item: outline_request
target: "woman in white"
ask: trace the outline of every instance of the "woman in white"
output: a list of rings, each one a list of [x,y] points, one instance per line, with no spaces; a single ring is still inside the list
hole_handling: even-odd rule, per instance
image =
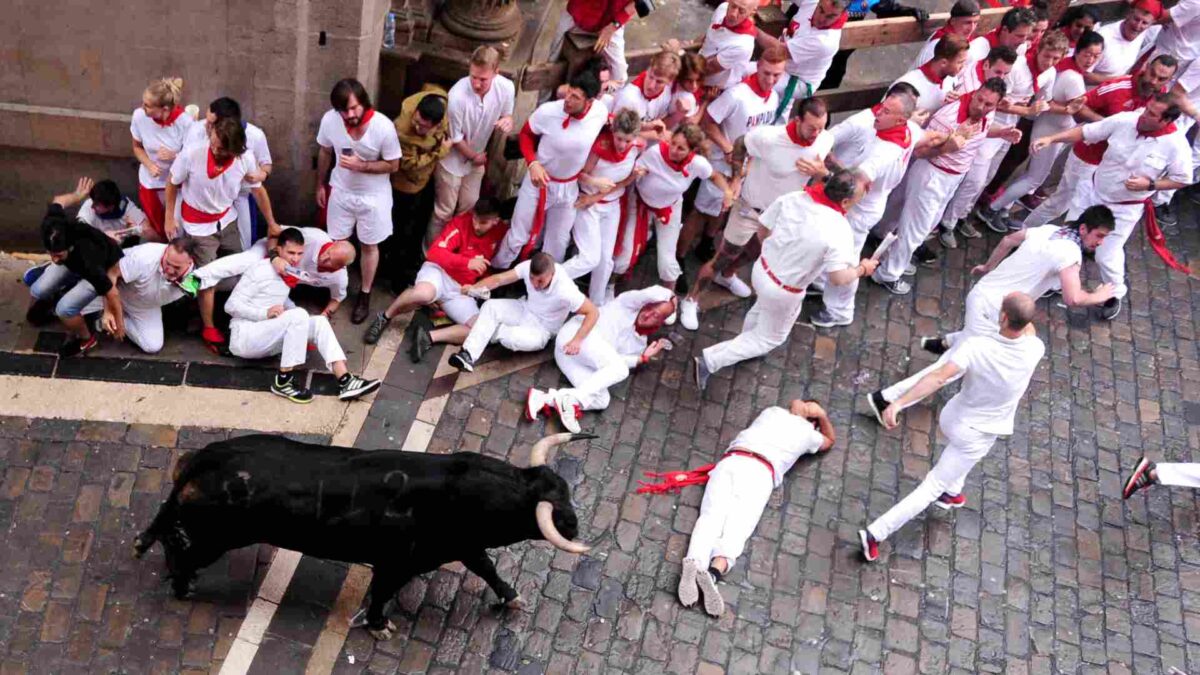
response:
[[[662,142],[644,152],[636,165],[645,172],[636,182],[638,200],[632,226],[625,229],[616,266],[618,274],[633,267],[648,241],[650,221],[654,222],[657,241],[657,266],[660,281],[669,288],[673,288],[676,280],[682,273],[675,254],[681,226],[682,196],[694,180],[711,179],[714,185],[723,192],[722,212],[727,211],[733,199],[731,188],[723,175],[714,172],[711,164],[705,157],[705,136],[698,125],[684,124],[672,136],[670,143]]]
[[[133,111],[130,129],[133,153],[140,164],[138,198],[149,223],[160,236],[164,238],[165,210],[165,191],[169,170],[174,159],[184,146],[188,131],[195,121],[190,115],[184,114],[181,93],[184,81],[180,78],[172,77],[154,81],[143,92],[141,106]]]
[[[1073,115],[1081,109],[1087,89],[1082,73],[1090,71],[1101,57],[1104,49],[1104,38],[1098,33],[1090,30],[1077,41],[1074,55],[1063,59],[1056,65],[1057,73],[1052,90],[1048,110],[1037,117],[1032,130],[1033,140],[1073,128],[1076,124]],[[1026,171],[1008,186],[984,208],[979,209],[980,217],[995,231],[1001,232],[1022,227],[1018,221],[1009,222],[1007,211],[1018,199],[1035,191],[1048,177],[1057,159],[1067,148],[1064,144],[1055,151],[1031,154]]]
[[[600,133],[579,178],[581,194],[575,204],[577,211],[572,230],[556,233],[564,239],[570,233],[577,247],[577,254],[562,265],[571,278],[578,278],[590,272],[589,299],[599,307],[606,301],[614,265],[613,256],[629,196],[625,188],[644,173],[645,169],[635,169],[635,163],[645,145],[639,135],[642,123],[637,111],[626,108],[618,111],[607,128]],[[566,249],[566,241],[555,243],[555,248]]]

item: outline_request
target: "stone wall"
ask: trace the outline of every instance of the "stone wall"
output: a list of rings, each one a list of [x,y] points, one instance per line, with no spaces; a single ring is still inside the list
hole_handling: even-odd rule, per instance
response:
[[[271,145],[275,168],[267,184],[279,222],[307,224],[314,214],[316,131],[320,116],[328,107],[328,91],[340,77],[357,76],[375,93],[384,17],[390,0],[198,0],[176,4],[137,0],[98,4],[81,0],[10,0],[0,36],[0,167],[0,248],[35,248],[37,223],[52,194],[69,190],[78,175],[114,178],[129,195],[136,191],[136,162],[133,158],[127,123],[148,81],[168,74],[183,77],[185,100],[204,108],[211,99],[225,94],[240,101],[245,118],[264,128]]]

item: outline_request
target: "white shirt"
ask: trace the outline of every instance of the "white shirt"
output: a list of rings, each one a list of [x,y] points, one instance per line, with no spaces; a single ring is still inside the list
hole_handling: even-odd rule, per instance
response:
[[[672,94],[670,84],[664,87],[658,96],[652,99],[647,98],[640,87],[631,80],[618,91],[610,108],[613,115],[624,109],[631,109],[637,112],[640,118],[645,122],[662,119],[666,117],[671,111]]]
[[[1146,32],[1141,33],[1132,41],[1124,39],[1121,29],[1122,21],[1116,21],[1099,27],[1096,31],[1104,38],[1104,47],[1101,57],[1093,69],[1094,73],[1104,75],[1114,76],[1128,74],[1137,60],[1146,37]]]
[[[905,82],[915,87],[919,93],[917,101],[917,108],[924,111],[933,112],[942,106],[947,93],[953,91],[957,80],[952,77],[945,77],[940,83],[931,81],[921,69],[914,69],[899,78],[896,82]]]
[[[225,310],[234,320],[257,321],[267,320],[270,308],[276,306],[287,306],[290,292],[290,288],[273,266],[270,260],[264,258],[250,266],[241,276],[225,305]]]
[[[834,144],[831,152],[842,166],[854,166],[861,162],[865,156],[868,144],[874,133],[873,127],[875,116],[870,108],[865,108],[849,116],[829,129]]]
[[[648,343],[647,336],[639,334],[635,328],[636,319],[642,308],[649,304],[669,301],[674,294],[671,290],[661,286],[655,285],[644,289],[627,291],[618,295],[600,309],[600,317],[589,337],[598,337],[614,348],[619,354],[626,358],[626,364],[632,367],[636,366],[638,358],[645,350]]]
[[[971,294],[981,294],[992,307],[998,310],[1007,294],[1018,291],[1037,299],[1049,289],[1056,287],[1060,271],[1076,265],[1082,265],[1083,256],[1080,244],[1072,236],[1063,236],[1061,227],[1053,224],[1026,229],[1024,241],[1017,250],[1004,260],[993,270],[982,277],[971,290]]]
[[[1108,145],[1100,164],[1096,169],[1093,181],[1095,193],[1102,202],[1111,204],[1144,200],[1152,195],[1151,191],[1129,191],[1124,186],[1125,180],[1134,175],[1158,180],[1164,178],[1190,184],[1192,178],[1191,149],[1183,134],[1179,131],[1161,136],[1141,136],[1135,127],[1140,111],[1130,111],[1117,114],[1094,123],[1083,125],[1082,131],[1085,142],[1092,143],[1107,140]]]
[[[882,215],[889,195],[902,181],[916,146],[922,139],[924,132],[917,124],[908,121],[909,142],[906,148],[895,142],[879,138],[873,127],[869,129],[870,136],[866,146],[866,151],[860,161],[848,165],[863,173],[871,183],[869,189],[847,214],[847,220],[860,231],[864,228],[873,227]]]
[[[986,59],[991,52],[992,46],[986,34],[981,34],[971,40],[968,44],[968,52],[967,65]],[[1015,49],[1018,59],[1023,58],[1028,48],[1028,42],[1024,42]]]
[[[793,414],[781,407],[773,406],[767,408],[756,417],[749,427],[739,433],[732,441],[727,451],[739,448],[760,455],[772,464],[775,488],[781,486],[785,474],[801,456],[814,453],[823,445],[826,439],[808,419]]]
[[[130,129],[133,139],[141,143],[151,162],[157,165],[162,170],[157,178],[152,177],[146,167],[139,163],[139,185],[151,189],[165,189],[172,161],[159,160],[156,152],[161,148],[165,148],[177,154],[184,148],[189,128],[197,122],[187,113],[180,114],[170,126],[161,126],[151,118],[139,107],[133,111]]]
[[[761,255],[776,278],[786,285],[803,289],[823,273],[829,273],[852,267],[858,262],[854,248],[851,228],[844,215],[826,206],[814,202],[806,191],[797,191],[779,197],[759,217],[760,224],[772,232],[763,243]]]
[[[826,130],[821,130],[810,145],[802,146],[792,140],[787,131],[787,125],[770,125],[754,128],[743,137],[750,161],[741,196],[752,208],[765,209],[778,196],[801,189],[807,185],[809,177],[796,169],[796,162],[801,159],[823,163],[833,145],[833,136]]]
[[[538,107],[528,119],[532,131],[540,136],[537,148],[537,160],[552,178],[569,179],[577,175],[585,165],[593,143],[608,120],[608,109],[599,101],[593,101],[582,119],[568,118],[562,100],[548,102]]]
[[[191,222],[184,212],[182,218],[183,229],[191,236],[202,236],[214,234],[237,218],[237,211],[232,208],[243,186],[254,188],[262,184],[246,182],[246,176],[256,171],[258,167],[253,153],[248,150],[235,159],[213,179],[208,176],[209,145],[194,144],[187,147],[176,158],[170,170],[170,183],[180,186],[180,195],[183,203],[205,214],[221,215],[219,219],[211,222]]]
[[[304,239],[304,253],[299,266],[301,283],[315,287],[326,288],[330,290],[331,300],[342,301],[347,297],[348,281],[348,273],[345,268],[332,272],[324,272],[319,269],[318,259],[321,249],[328,245],[333,243],[333,239],[323,230],[317,228],[305,227],[300,229]]]
[[[818,29],[812,25],[812,17],[819,4],[818,0],[806,0],[802,3],[797,3],[798,11],[787,27],[788,34],[785,44],[790,56],[785,68],[788,75],[795,77],[816,89],[824,79],[834,57],[838,51],[842,29],[838,28]]]
[[[1005,99],[1011,104],[1026,106],[1033,100],[1047,100],[1051,94],[1056,75],[1056,69],[1052,66],[1041,73],[1036,77],[1037,91],[1035,96],[1035,79],[1027,58],[1022,57],[1017,60],[1005,81],[1007,85]],[[1021,117],[1016,114],[996,111],[995,116],[995,123],[1004,126],[1015,126]]]
[[[1054,102],[1064,105],[1075,99],[1085,95],[1087,91],[1087,86],[1080,73],[1070,70],[1065,70],[1056,74],[1051,92],[1051,98]],[[1047,111],[1038,116],[1033,127],[1033,138],[1038,138],[1072,128],[1077,125],[1072,115],[1055,113]]]
[[[678,101],[682,101],[682,110],[685,118],[690,117],[697,112],[698,106],[695,94],[684,89],[671,85],[672,93],[670,103],[669,110],[675,110]]]
[[[519,278],[525,282],[526,296],[524,303],[526,312],[533,316],[546,331],[555,334],[563,325],[570,314],[579,310],[586,298],[560,264],[555,263],[552,280],[545,290],[536,290],[530,280],[531,261],[526,260],[513,268]]]
[[[1167,11],[1173,21],[1164,27],[1158,36],[1156,46],[1158,50],[1176,57],[1184,65],[1200,56],[1200,0],[1181,0]]]
[[[247,122],[243,122],[243,127],[246,139],[246,148],[253,153],[258,166],[269,166],[273,163],[265,132],[257,126]],[[184,146],[188,146],[198,143],[209,144],[207,123],[199,122],[190,127]],[[245,195],[249,193],[250,187],[244,185],[240,195]]]
[[[455,143],[463,141],[476,153],[485,151],[496,124],[501,117],[513,115],[515,96],[515,85],[511,80],[501,75],[496,75],[488,91],[481,99],[471,87],[469,77],[461,78],[448,92],[447,114],[449,122],[450,140]],[[461,177],[469,174],[476,167],[456,148],[452,148],[440,163],[441,167],[452,175]]]
[[[703,81],[704,85],[726,89],[736,84],[740,75],[751,59],[755,43],[755,35],[736,31],[724,26],[724,20],[729,3],[721,3],[714,12],[698,54],[707,58],[716,55],[718,63],[725,69],[719,72],[705,77]]]
[[[1024,335],[1014,340],[998,334],[969,337],[957,344],[948,359],[964,372],[962,388],[945,406],[941,414],[942,428],[963,425],[980,432],[998,435],[1011,435],[1017,407],[1045,351],[1043,342],[1036,335]]]
[[[144,309],[153,309],[162,307],[184,296],[184,291],[174,283],[168,281],[162,271],[161,260],[168,245],[159,243],[145,243],[125,249],[123,256],[118,263],[121,276],[119,291],[123,305]]]
[[[713,168],[709,161],[701,155],[693,154],[690,160],[681,170],[677,170],[668,165],[663,155],[668,151],[663,141],[657,146],[649,148],[638,159],[637,166],[644,167],[647,172],[636,183],[638,196],[641,201],[652,208],[659,209],[671,206],[677,203],[694,180],[705,180],[713,174]]]
[[[141,227],[146,222],[146,217],[143,211],[128,198],[122,197],[125,206],[124,215],[120,218],[105,219],[95,213],[90,197],[82,203],[76,216],[78,220],[107,233],[112,233]]]
[[[351,171],[338,164],[340,155],[352,153],[364,161],[393,161],[401,158],[401,149],[396,130],[391,120],[377,111],[371,117],[361,138],[355,141],[347,132],[343,119],[336,110],[330,109],[322,116],[316,141],[321,147],[331,149],[333,154],[333,168],[329,185],[334,189],[361,195],[391,195],[390,175],[381,173],[373,174]]]
[[[631,147],[622,160],[618,162],[612,162],[599,157],[595,166],[590,173],[591,177],[608,179],[615,184],[619,183],[628,178],[638,159],[640,146]],[[607,195],[601,202],[606,203],[614,202],[621,198],[626,192],[626,187],[618,187]],[[580,191],[584,194],[595,194],[600,191],[595,187],[580,183]],[[640,138],[637,142],[641,144]]]
[[[772,90],[766,99],[759,95],[745,82],[741,82],[727,90],[708,105],[706,112],[720,127],[731,144],[757,126],[771,123],[778,105],[778,95]],[[715,169],[727,174],[730,170],[724,158],[724,154],[715,143],[710,143],[709,157]]]

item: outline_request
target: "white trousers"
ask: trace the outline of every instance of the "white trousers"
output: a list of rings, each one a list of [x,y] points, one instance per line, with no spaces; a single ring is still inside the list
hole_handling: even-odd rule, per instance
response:
[[[664,282],[669,282],[668,287],[683,273],[676,256],[676,250],[682,227],[681,214],[683,207],[682,200],[678,200],[671,207],[671,215],[668,223],[663,223],[654,213],[649,216],[654,224],[654,232],[657,240],[656,249],[656,260],[659,279]]]
[[[898,238],[886,254],[875,274],[879,279],[890,282],[898,280],[902,275],[916,249],[921,245],[937,223],[964,175],[948,173],[937,168],[927,161],[918,159],[910,166],[899,224],[897,228]]]
[[[571,383],[572,388],[558,390],[568,393],[578,400],[584,410],[602,410],[607,408],[610,402],[608,389],[629,377],[630,371],[624,356],[594,332],[584,339],[579,354],[567,355],[563,350],[564,346],[574,338],[583,322],[583,316],[577,316],[567,322],[557,335],[554,353],[556,364]]]
[[[968,216],[985,188],[995,176],[1011,144],[999,139],[987,139],[981,146],[975,160],[956,190],[954,196],[941,219],[941,224],[945,229],[952,230],[956,227],[958,221]]]
[[[824,288],[823,303],[827,312],[836,320],[853,320],[855,307],[855,299],[860,280],[856,277],[851,283],[844,285],[835,285],[829,282],[827,274],[823,274],[822,279]],[[869,233],[878,220],[878,213],[856,213],[856,207],[847,212],[847,218],[852,230],[855,251],[860,254]]]
[[[891,402],[896,400],[914,387],[924,377],[947,363],[954,350],[965,338],[978,335],[991,335],[999,333],[999,308],[995,306],[981,294],[973,292],[968,294],[965,305],[964,327],[959,331],[950,333],[942,337],[948,348],[935,362],[901,381],[882,390],[885,400]]]
[[[578,196],[578,183],[574,181],[564,183],[551,181],[547,187],[547,196],[543,231],[544,239],[544,250],[558,262],[563,261],[576,213],[574,204]],[[518,198],[508,232],[498,248],[492,262],[494,268],[503,269],[511,267],[530,238],[540,192],[526,175],[518,192]]]
[[[769,500],[773,489],[772,474],[758,459],[734,455],[721,459],[709,474],[698,518],[693,528],[685,558],[694,561],[701,570],[706,570],[714,557],[725,557],[729,562],[729,570],[743,552],[747,541],[754,531]]]
[[[478,360],[489,343],[496,342],[513,351],[536,351],[542,349],[549,341],[552,336],[541,324],[533,314],[529,313],[523,300],[505,299],[493,299],[484,303],[462,347],[474,360]]]
[[[241,243],[241,247],[243,251],[249,250],[254,243],[253,236],[253,224],[251,212],[251,202],[253,199],[253,194],[240,194],[235,201],[234,206],[237,213],[237,224]]]
[[[577,213],[573,227],[572,235],[577,251],[575,256],[563,263],[563,267],[572,278],[578,278],[590,272],[589,299],[598,306],[604,304],[606,288],[614,270],[613,252],[620,227],[621,203],[617,200],[606,203],[598,203]]]
[[[158,353],[164,347],[164,330],[162,320],[161,306],[144,306],[130,302],[131,293],[127,291],[121,292],[125,333],[127,338],[145,353]],[[104,307],[104,297],[97,297],[79,312],[85,314],[102,311]],[[168,302],[173,301],[182,295],[182,293],[169,298]]]
[[[263,238],[242,252],[218,258],[207,264],[195,270],[195,276],[201,281],[200,288],[203,290],[217,285],[224,280],[240,276],[251,266],[267,256],[267,240]]]
[[[1112,231],[1095,251],[1095,260],[1100,271],[1102,282],[1114,284],[1114,297],[1122,298],[1129,292],[1125,280],[1125,257],[1124,246],[1136,228],[1144,213],[1145,208],[1143,204],[1118,204],[1104,203],[1114,214],[1115,225]],[[1095,193],[1090,178],[1087,183],[1079,186],[1075,193],[1075,200],[1068,214],[1068,219],[1077,218],[1089,206],[1102,203]]]
[[[614,32],[603,54],[610,71],[610,81],[625,81],[628,77],[628,66],[625,55],[624,26]],[[554,62],[560,59],[564,39],[566,34],[577,29],[575,22],[569,13],[564,10],[556,30],[555,36],[550,48],[549,62]]]
[[[942,432],[946,435],[948,442],[937,462],[921,483],[908,495],[884,514],[868,525],[867,530],[878,541],[884,541],[906,523],[921,513],[944,493],[955,495],[961,494],[966,478],[973,467],[988,454],[997,437],[993,434],[984,433],[965,426],[949,427],[942,423]]]
[[[307,346],[312,341],[329,369],[335,362],[347,360],[326,316],[311,316],[305,309],[293,308],[274,318],[261,321],[238,319],[231,320],[229,349],[235,355],[243,358],[254,359],[280,354],[280,368],[292,368],[304,365],[307,360]]]
[[[741,334],[736,337],[704,349],[701,355],[711,373],[743,361],[765,355],[786,341],[802,309],[804,293],[793,293],[785,290],[768,277],[760,258],[754,262],[751,277],[752,286],[755,292],[755,302],[745,317]]]
[[[1200,464],[1194,463],[1155,463],[1155,472],[1158,482],[1164,485],[1196,488],[1200,488]]]
[[[1006,187],[1000,197],[992,201],[991,207],[1002,211],[1006,210],[1024,196],[1033,193],[1044,184],[1052,172],[1055,162],[1068,147],[1057,143],[1039,152],[1030,155],[1024,172]]]
[[[1068,157],[1064,166],[1063,173],[1057,189],[1025,218],[1024,223],[1026,229],[1044,225],[1056,219],[1068,211],[1072,205],[1077,189],[1083,185],[1090,185],[1096,168],[1080,159],[1072,150],[1068,150]]]

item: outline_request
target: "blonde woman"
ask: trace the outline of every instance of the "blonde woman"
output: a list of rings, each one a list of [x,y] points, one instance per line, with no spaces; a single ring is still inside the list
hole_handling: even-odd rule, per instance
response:
[[[133,111],[130,129],[133,153],[140,163],[138,196],[143,210],[152,228],[165,240],[165,191],[171,164],[184,145],[190,127],[197,122],[190,116],[183,113],[182,94],[183,79],[172,77],[155,80],[143,92],[141,106]]]

